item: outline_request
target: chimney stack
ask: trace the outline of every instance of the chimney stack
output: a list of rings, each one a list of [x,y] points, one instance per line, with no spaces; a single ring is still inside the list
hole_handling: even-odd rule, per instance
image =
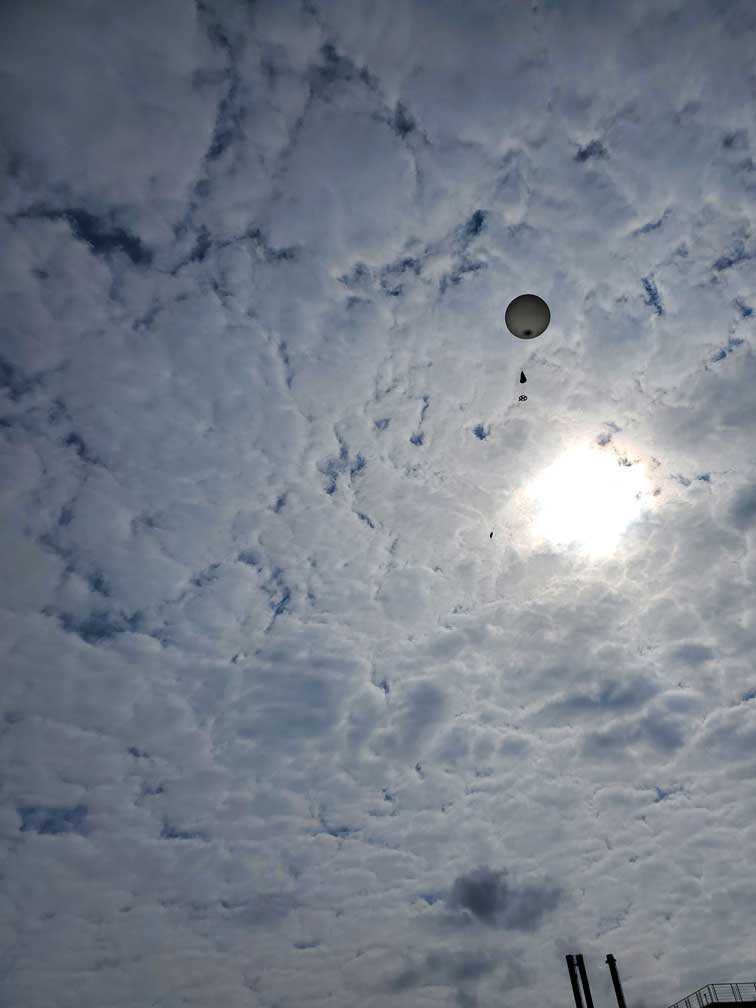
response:
[[[565,958],[567,962],[576,1008],[583,1008],[583,1004],[578,982],[573,955],[568,954]]]
[[[625,1000],[615,960],[613,954],[608,954],[606,958],[606,963],[608,964],[618,1004],[618,1008],[626,1008]]]
[[[576,958],[584,993],[587,1008],[594,1008],[587,972],[582,954],[577,954]]]

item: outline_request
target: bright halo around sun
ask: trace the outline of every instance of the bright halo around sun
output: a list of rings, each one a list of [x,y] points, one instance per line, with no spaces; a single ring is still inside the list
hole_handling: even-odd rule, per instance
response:
[[[614,453],[586,447],[568,450],[524,489],[535,506],[533,533],[556,546],[571,546],[594,558],[606,556],[614,551],[623,532],[648,507],[653,488],[642,463],[622,461]]]

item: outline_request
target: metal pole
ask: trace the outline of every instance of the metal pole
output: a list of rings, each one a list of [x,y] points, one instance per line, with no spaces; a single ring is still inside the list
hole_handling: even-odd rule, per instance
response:
[[[614,956],[609,953],[606,958],[606,963],[608,964],[618,1004],[618,1008],[626,1008],[625,1000]]]
[[[568,955],[565,957],[567,962],[576,1008],[583,1008],[583,1004],[578,982],[573,955]]]
[[[587,973],[582,954],[578,954],[576,957],[578,970],[579,970],[586,1002],[587,1008],[594,1008],[593,1002],[588,979]]]

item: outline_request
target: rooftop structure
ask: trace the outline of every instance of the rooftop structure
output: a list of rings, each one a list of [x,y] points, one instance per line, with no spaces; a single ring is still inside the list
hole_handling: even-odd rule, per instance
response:
[[[718,1008],[744,1008],[744,1006],[756,1006],[756,982],[741,982],[737,983],[710,983],[672,1004],[667,1008],[705,1008],[709,1005],[714,1005]],[[576,1008],[584,1008],[578,977],[579,972],[585,998],[585,1008],[594,1008],[587,972],[582,955],[566,955],[566,959]],[[619,1008],[627,1008],[614,956],[608,953],[606,963],[609,968]]]
[[[703,1008],[707,1005],[714,1004],[721,1006],[731,1006],[756,1003],[756,982],[742,982],[740,983],[714,983],[705,985],[686,997],[674,1003],[668,1008]]]

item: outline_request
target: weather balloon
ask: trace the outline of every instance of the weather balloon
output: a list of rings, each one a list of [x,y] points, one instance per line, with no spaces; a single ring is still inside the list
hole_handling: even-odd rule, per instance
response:
[[[505,321],[507,327],[514,336],[521,339],[532,339],[541,335],[549,325],[550,319],[550,309],[544,300],[535,294],[523,294],[512,300],[506,310]]]

